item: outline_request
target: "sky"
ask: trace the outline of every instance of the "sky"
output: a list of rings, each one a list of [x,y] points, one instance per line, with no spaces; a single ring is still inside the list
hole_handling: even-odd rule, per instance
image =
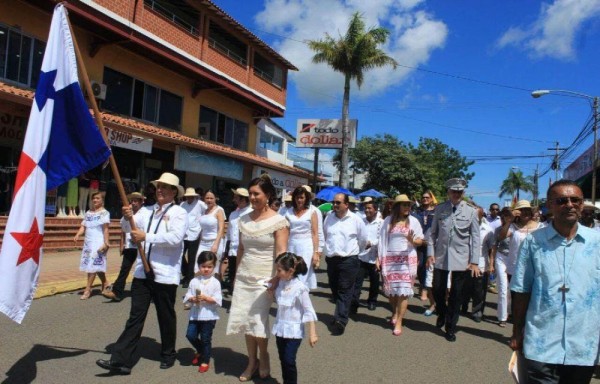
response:
[[[434,137],[476,162],[468,170],[476,174],[469,184],[467,193],[479,204],[486,207],[493,202],[502,203],[511,196],[498,197],[501,183],[512,169],[522,171],[525,176],[533,175],[537,167],[540,174],[540,197],[544,197],[549,182],[562,174],[549,169],[556,146],[570,149],[560,165],[564,169],[593,144],[591,128],[578,145],[572,145],[591,119],[592,111],[589,99],[557,92],[535,99],[530,94],[537,89],[566,90],[593,97],[600,95],[600,78],[596,71],[600,61],[600,0],[506,1],[463,0],[459,2],[414,0],[213,0],[216,4],[299,68],[299,72],[289,71],[286,117],[274,120],[295,136],[297,119],[316,118],[341,118],[343,77],[324,64],[312,64],[313,53],[304,41],[321,39],[328,33],[335,38],[344,34],[351,15],[357,11],[362,14],[368,27],[381,26],[390,30],[390,38],[382,48],[400,64],[396,71],[389,67],[368,71],[361,89],[352,83],[349,116],[358,120],[358,138],[388,133],[407,143],[417,144],[420,137]],[[324,167],[330,166],[331,154],[320,155]],[[490,158],[503,155],[506,159]]]

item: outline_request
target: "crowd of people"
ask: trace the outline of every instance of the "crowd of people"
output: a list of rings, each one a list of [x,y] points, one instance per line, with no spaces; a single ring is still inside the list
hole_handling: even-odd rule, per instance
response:
[[[88,211],[76,238],[86,233],[80,269],[88,274],[88,285],[80,298],[88,299],[96,273],[103,283],[103,295],[115,301],[121,301],[126,279],[135,262],[130,316],[108,359],[97,360],[97,365],[119,375],[131,373],[133,358],[151,301],[155,304],[161,336],[161,369],[169,369],[175,362],[176,291],[180,284],[187,289],[183,302],[190,315],[186,336],[196,351],[192,362],[203,373],[210,368],[212,335],[222,302],[222,288],[232,295],[226,330],[227,335],[244,334],[249,362],[238,380],[244,382],[270,376],[269,336],[275,336],[284,383],[297,383],[296,353],[305,334],[304,324],[308,324],[308,339],[311,346],[317,344],[316,317],[309,295],[317,287],[316,274],[324,255],[328,281],[335,307],[329,329],[333,335],[343,336],[350,316],[362,308],[375,311],[381,288],[391,307],[390,326],[393,336],[401,336],[409,298],[414,297],[417,280],[419,288],[416,296],[429,304],[424,316],[437,316],[436,324],[449,342],[455,342],[459,315],[468,313],[475,322],[483,321],[490,274],[497,276],[498,304],[495,318],[499,327],[513,324],[512,348],[523,352],[531,382],[589,382],[598,361],[600,306],[600,231],[594,217],[595,207],[584,204],[580,187],[562,179],[548,189],[548,213],[545,217],[525,199],[503,209],[493,203],[487,212],[465,197],[466,181],[459,178],[447,180],[447,200],[439,205],[431,190],[422,192],[418,205],[405,194],[378,203],[369,197],[361,203],[363,210],[358,212],[351,196],[341,193],[334,196],[331,211],[325,214],[312,203],[314,196],[309,186],[299,186],[275,205],[276,191],[267,175],[252,180],[248,187],[232,190],[237,209],[230,214],[225,234],[225,214],[212,190],[204,193],[203,200],[197,190],[180,186],[178,177],[167,172],[151,184],[157,189],[150,205],[144,203],[146,196],[136,192],[129,196],[131,205],[123,208],[124,249],[121,271],[112,287],[105,281],[108,215],[102,207],[102,196],[93,196],[93,208]],[[275,300],[278,310],[274,325],[269,325],[269,311]],[[151,271],[146,270],[136,247],[142,246]],[[369,285],[367,300],[361,305],[361,291],[366,281]]]

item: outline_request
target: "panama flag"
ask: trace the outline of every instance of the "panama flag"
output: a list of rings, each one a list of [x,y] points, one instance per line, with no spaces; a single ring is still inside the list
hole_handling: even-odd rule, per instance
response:
[[[58,5],[54,10],[49,36],[25,137],[16,177],[12,207],[8,218],[0,254],[0,311],[18,323],[22,321],[31,303],[37,286],[42,250],[46,192],[106,161],[110,154],[110,149],[105,142],[91,116],[79,86],[76,61],[72,38],[64,6]]]

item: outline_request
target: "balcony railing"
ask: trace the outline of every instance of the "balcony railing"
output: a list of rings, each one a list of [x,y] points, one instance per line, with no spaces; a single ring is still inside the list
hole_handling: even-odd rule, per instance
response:
[[[241,57],[241,56],[227,48],[227,47],[217,41],[213,38],[209,38],[208,42],[209,46],[217,50],[228,57],[244,66],[246,66],[247,62],[246,58]]]
[[[200,31],[190,23],[184,20],[175,14],[175,13],[161,5],[157,2],[153,0],[144,0],[144,4],[148,7],[168,20],[179,27],[188,32],[194,36],[199,37],[200,35]]]

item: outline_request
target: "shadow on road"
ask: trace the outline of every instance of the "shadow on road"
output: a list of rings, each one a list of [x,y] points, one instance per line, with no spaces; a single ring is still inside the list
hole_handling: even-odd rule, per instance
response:
[[[65,347],[35,344],[27,354],[20,359],[6,372],[7,378],[3,383],[8,384],[27,384],[31,383],[36,379],[37,373],[37,363],[42,361],[66,358],[77,356],[90,352],[100,352],[96,351]]]
[[[247,366],[248,362],[248,357],[244,354],[234,351],[229,348],[216,347],[212,349],[212,356],[216,374],[223,374],[227,376],[239,377]],[[259,379],[257,374],[255,378],[258,382],[266,384],[271,383],[277,383],[276,379],[270,378],[263,380]],[[271,365],[278,361],[272,355],[271,360]],[[193,354],[193,350],[190,350],[190,361]]]

